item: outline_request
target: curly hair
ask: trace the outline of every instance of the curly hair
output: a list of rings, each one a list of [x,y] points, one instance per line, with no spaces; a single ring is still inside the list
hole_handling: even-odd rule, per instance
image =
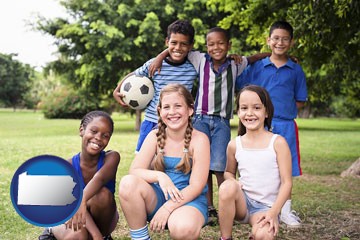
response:
[[[176,33],[182,34],[189,37],[189,43],[194,43],[194,38],[195,32],[194,28],[188,20],[176,20],[176,21],[172,23],[168,26],[167,33],[167,38],[170,39],[172,33],[173,34],[178,34]]]
[[[83,129],[86,129],[87,125],[95,118],[100,117],[102,117],[108,120],[111,130],[111,134],[113,133],[114,127],[114,123],[110,115],[107,113],[103,111],[101,111],[95,110],[97,111],[92,111],[86,114],[82,119],[80,124],[80,128],[83,127]]]

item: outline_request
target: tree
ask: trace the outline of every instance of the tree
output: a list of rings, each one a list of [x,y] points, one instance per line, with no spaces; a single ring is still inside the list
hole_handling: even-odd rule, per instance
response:
[[[67,19],[60,18],[52,19],[40,18],[36,25],[37,29],[55,37],[60,56],[58,60],[51,63],[47,68],[66,77],[75,89],[85,89],[99,105],[103,99],[112,99],[112,91],[120,79],[140,66],[149,59],[155,56],[164,49],[167,26],[178,18],[187,18],[193,15],[192,22],[198,33],[195,40],[203,46],[205,31],[215,22],[223,17],[206,8],[206,0],[164,1],[162,5],[156,0],[131,1],[113,0],[100,1],[96,0],[70,0],[61,2],[71,16]],[[209,22],[211,25],[207,25],[203,22]],[[201,20],[198,16],[202,16]]]
[[[31,79],[35,71],[27,64],[23,64],[18,61],[13,59],[14,54],[0,54],[0,99],[6,107],[13,107],[14,111],[19,105],[23,103],[24,97],[28,90],[30,89]]]
[[[244,1],[232,0],[186,0],[180,1],[166,0],[162,1],[154,0],[64,0],[60,3],[66,8],[70,16],[68,19],[59,18],[53,19],[40,18],[36,25],[38,29],[55,37],[60,56],[58,60],[52,63],[47,67],[65,76],[76,89],[84,89],[99,102],[103,99],[111,99],[111,92],[120,79],[163,50],[167,26],[176,19],[190,19],[196,30],[195,47],[205,51],[205,34],[208,29],[217,25],[230,30],[233,44],[232,52],[248,55],[266,49],[265,39],[268,34],[268,29],[272,22],[279,19],[286,19],[294,26],[297,43],[291,54],[299,58],[307,77],[310,105],[314,115],[331,111],[330,102],[338,102],[342,108],[347,108],[350,116],[360,116],[359,98],[360,92],[359,74],[357,63],[359,57],[360,25],[358,17],[360,13],[359,1],[349,0],[313,0],[309,1],[281,0]]]

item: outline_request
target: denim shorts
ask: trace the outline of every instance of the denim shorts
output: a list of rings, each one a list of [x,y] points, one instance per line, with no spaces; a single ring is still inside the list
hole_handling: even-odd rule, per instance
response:
[[[243,191],[246,202],[247,208],[247,213],[244,219],[239,222],[244,223],[249,223],[249,218],[254,214],[259,212],[263,212],[268,211],[271,207],[262,203],[252,199],[247,196],[245,192],[244,193]]]
[[[211,153],[210,170],[213,171],[220,172],[224,172],[225,170],[227,158],[226,157],[226,149],[231,137],[230,124],[229,119],[226,119],[219,116],[209,115],[195,115],[193,119],[193,127],[199,131],[205,133],[208,137],[210,141],[210,155]]]
[[[206,195],[206,193],[202,192],[198,197],[187,203],[183,205],[186,206],[190,206],[194,207],[200,211],[204,218],[204,226],[208,221],[208,205]],[[149,223],[158,210],[167,200],[166,200],[163,192],[160,187],[158,183],[152,183],[151,185],[155,192],[157,197],[157,204],[153,212],[147,215],[147,220]]]

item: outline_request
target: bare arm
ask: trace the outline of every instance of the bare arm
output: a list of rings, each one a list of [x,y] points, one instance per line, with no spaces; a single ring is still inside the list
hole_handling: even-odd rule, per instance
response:
[[[225,180],[229,179],[233,179],[236,180],[237,162],[235,158],[236,147],[236,143],[234,138],[233,140],[230,141],[227,147],[227,162],[225,171],[224,176]]]
[[[149,183],[151,183],[158,182],[160,176],[166,174],[160,171],[152,170],[150,167],[152,161],[156,153],[157,143],[156,130],[154,130],[149,133],[145,139],[143,144],[139,152],[136,154],[134,159],[131,165],[129,170],[129,174],[135,175],[140,177],[142,178]]]
[[[151,77],[153,77],[156,71],[160,74],[162,63],[162,61],[166,59],[166,58],[169,54],[168,49],[165,49],[164,51],[157,55],[157,56],[152,62],[149,67],[149,71],[148,69],[149,75]]]
[[[248,63],[251,64],[257,61],[267,57],[271,56],[271,53],[270,52],[266,53],[268,52],[264,53],[258,53],[247,57]]]
[[[291,154],[290,150],[286,141],[283,137],[279,136],[275,140],[274,144],[275,152],[276,150],[277,160],[278,164],[280,173],[281,183],[278,195],[276,200],[272,208],[277,211],[275,213],[279,214],[283,205],[291,194],[292,184],[292,171],[291,158]]]
[[[117,169],[120,161],[120,157],[119,153],[115,151],[107,152],[104,160],[104,164],[101,169],[97,172],[95,174],[92,178],[88,183],[84,189],[83,194],[82,200],[78,210],[74,216],[66,223],[66,226],[73,229],[76,231],[80,229],[85,226],[86,222],[87,210],[87,201],[89,200],[99,192],[101,188],[105,186],[106,183],[112,179],[116,178]]]
[[[276,236],[278,232],[279,228],[278,216],[280,213],[282,207],[290,195],[291,194],[292,184],[291,155],[290,150],[285,139],[279,135],[275,140],[274,144],[275,152],[276,150],[277,161],[279,168],[281,182],[278,194],[276,199],[274,203],[271,208],[258,219],[257,222],[260,223],[260,226],[264,226],[266,223],[270,223],[269,228],[274,230],[274,236]]]

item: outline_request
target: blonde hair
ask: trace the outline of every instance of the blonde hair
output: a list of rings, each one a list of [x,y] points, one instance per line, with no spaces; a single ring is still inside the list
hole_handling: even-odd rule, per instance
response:
[[[193,98],[191,94],[183,85],[179,84],[169,84],[161,90],[159,102],[157,110],[159,118],[158,121],[157,144],[159,150],[156,156],[154,164],[154,170],[164,171],[164,149],[166,141],[166,130],[167,126],[163,121],[160,116],[160,110],[162,106],[162,99],[165,93],[177,93],[183,97],[188,108],[194,108],[194,102]],[[186,174],[190,172],[191,168],[191,163],[189,150],[192,134],[193,129],[191,115],[188,119],[188,124],[185,132],[184,139],[184,147],[182,159],[176,167],[176,169],[185,173]]]

